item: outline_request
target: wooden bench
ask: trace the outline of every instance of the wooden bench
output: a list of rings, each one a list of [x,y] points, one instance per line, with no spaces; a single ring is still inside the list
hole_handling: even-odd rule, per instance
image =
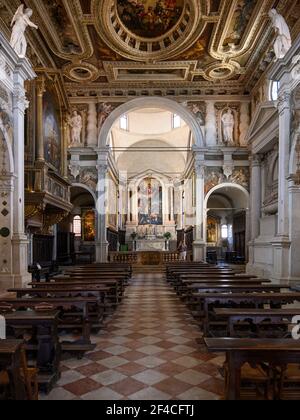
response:
[[[256,334],[264,335],[264,338],[272,338],[266,336],[266,331],[260,331],[260,326],[265,328],[267,326],[274,330],[276,326],[290,326],[294,317],[299,315],[299,309],[248,309],[244,309],[216,308],[214,311],[217,318],[224,319],[227,324],[227,335],[230,337],[238,337],[241,333],[236,331],[236,327],[238,327],[245,324],[252,327],[255,326],[258,330]],[[284,336],[279,338],[290,338],[291,333],[285,331]],[[273,334],[277,334],[275,330]]]
[[[176,285],[174,285],[174,289],[176,290],[179,295],[188,292],[192,289],[190,288],[194,289],[196,285],[210,285],[231,286],[229,285],[259,286],[265,284],[270,284],[270,282],[263,279],[254,279],[250,278],[248,279],[237,276],[228,276],[224,277],[206,277],[200,278],[180,279]]]
[[[25,347],[28,354],[36,353],[35,364],[38,370],[38,376],[37,378],[40,390],[49,393],[60,378],[61,347],[58,336],[58,321],[59,311],[46,312],[26,311],[16,311],[18,312],[7,313],[3,314],[6,321],[8,336],[13,332],[13,338],[19,338],[19,334],[23,335],[25,331],[30,331],[31,337],[30,341],[25,343]]]
[[[59,311],[60,315],[59,328],[64,329],[82,329],[82,339],[77,342],[62,342],[62,351],[68,351],[76,353],[81,357],[85,352],[94,350],[96,346],[91,343],[91,330],[92,326],[100,328],[103,317],[103,309],[99,300],[99,297],[91,297],[60,297],[51,298],[47,297],[43,298],[24,298],[20,299],[8,298],[4,300],[0,300],[0,306],[7,305],[15,310],[34,309],[41,305],[46,305],[51,306]],[[75,317],[76,322],[72,321]],[[73,311],[74,308],[76,312]]]
[[[227,293],[197,293],[196,295],[201,303],[201,306],[197,312],[203,320],[203,331],[205,336],[209,336],[212,332],[210,325],[211,317],[214,318],[214,310],[217,308],[236,307],[247,306],[256,309],[262,308],[263,305],[267,305],[276,306],[280,308],[284,305],[291,304],[295,302],[300,302],[300,293],[295,292],[291,293],[260,293]]]
[[[23,340],[0,340],[0,372],[7,372],[9,380],[10,393],[9,397],[14,400],[23,401],[27,400],[27,397],[25,385],[21,375],[21,355],[23,344]]]
[[[278,366],[280,371],[283,365],[295,364],[299,365],[300,355],[300,341],[293,340],[263,339],[249,339],[227,338],[205,338],[205,343],[209,352],[216,353],[226,353],[226,367],[227,371],[225,389],[225,396],[227,400],[241,400],[241,384],[242,378],[241,374],[243,366],[248,363],[251,366],[257,366],[263,364],[267,364],[272,367],[272,371],[276,373],[274,367]],[[278,382],[278,377],[273,379]]]
[[[186,286],[185,294],[182,295],[182,299],[186,302],[188,306],[194,306],[198,304],[201,297],[199,299],[199,292],[202,296],[202,293],[255,293],[270,292],[278,293],[287,286],[278,285],[264,284],[240,284],[237,282],[230,284],[200,283],[202,284],[197,283]]]
[[[43,298],[68,297],[79,297],[77,296],[85,297],[94,296],[99,298],[99,307],[103,308],[103,315],[107,315],[111,313],[111,308],[115,309],[122,298],[118,295],[117,282],[110,286],[103,284],[96,283],[92,284],[75,284],[70,282],[69,284],[59,283],[44,283],[42,286],[40,283],[38,288],[36,285],[32,288],[9,289],[8,292],[16,294],[17,298],[21,298],[26,296],[30,296]]]
[[[109,278],[110,279],[102,278],[96,278],[87,279],[83,276],[79,276],[74,278],[70,277],[60,277],[56,278],[50,283],[48,283],[50,288],[53,287],[63,287],[70,288],[81,287],[87,289],[95,287],[109,288],[110,292],[107,295],[107,303],[109,299],[116,309],[118,304],[122,301],[124,295],[125,289],[124,278],[115,279]],[[47,287],[47,284],[43,284],[42,287]],[[37,285],[33,283],[33,287],[36,287]]]

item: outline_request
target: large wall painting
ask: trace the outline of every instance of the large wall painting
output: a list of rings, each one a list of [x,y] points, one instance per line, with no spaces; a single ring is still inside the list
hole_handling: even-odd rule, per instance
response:
[[[138,205],[139,221],[139,225],[163,225],[162,192],[162,187],[159,181],[152,178],[148,178],[142,181],[138,189]]]
[[[130,0],[117,0],[118,12],[120,18],[124,25],[135,34],[144,38],[154,38],[162,36],[174,27],[181,17],[183,10],[184,0],[141,0],[138,2]]]
[[[48,91],[44,94],[43,103],[43,124],[44,146],[44,153],[46,162],[50,163],[54,167],[59,171],[61,167],[61,132],[60,121],[59,106],[57,102],[55,101],[55,97],[52,92]]]
[[[95,211],[91,209],[87,210],[82,211],[82,223],[83,221],[82,230],[83,240],[86,242],[94,242],[95,240]]]

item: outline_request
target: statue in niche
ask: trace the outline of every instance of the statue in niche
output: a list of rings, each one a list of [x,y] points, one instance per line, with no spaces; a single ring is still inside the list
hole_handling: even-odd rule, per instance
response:
[[[278,13],[276,9],[271,9],[269,13],[269,17],[270,17],[277,36],[274,45],[274,50],[277,60],[283,59],[291,48],[292,44],[291,35],[290,30],[283,16]]]
[[[98,122],[98,126],[99,130],[101,129],[104,123],[112,111],[112,105],[106,104],[108,103],[104,103],[101,105]]]
[[[234,118],[233,111],[229,108],[226,113],[222,116],[223,138],[226,145],[230,146],[235,145],[234,136],[235,119]]]
[[[81,134],[83,126],[82,118],[80,114],[79,115],[77,111],[74,111],[72,116],[69,121],[69,124],[71,128],[71,146],[78,145],[82,144],[81,143]]]
[[[33,14],[32,9],[28,8],[24,11],[24,5],[22,4],[18,9],[13,18],[11,25],[13,28],[11,37],[10,44],[15,51],[21,58],[25,58],[26,54],[27,46],[27,41],[25,36],[25,32],[28,26],[33,28],[38,29],[38,26],[33,23],[30,19]]]

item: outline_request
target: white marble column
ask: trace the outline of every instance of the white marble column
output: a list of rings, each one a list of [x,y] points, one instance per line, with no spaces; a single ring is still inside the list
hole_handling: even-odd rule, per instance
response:
[[[12,247],[13,263],[14,286],[23,286],[29,282],[31,278],[28,272],[28,241],[25,232],[25,210],[24,175],[24,156],[25,152],[24,148],[25,140],[25,120],[24,115],[29,102],[26,99],[24,85],[25,80],[32,80],[35,76],[27,60],[21,60],[15,69],[13,79],[14,84],[13,99],[13,114],[14,136],[13,148],[15,173],[14,190],[13,225]]]
[[[204,210],[205,188],[205,159],[204,155],[199,155],[201,156],[196,156],[195,162],[196,184],[196,206],[195,213],[196,211],[195,230],[195,238],[193,246],[193,253],[194,261],[206,261],[206,245],[204,241]]]
[[[126,208],[126,197],[127,189],[126,191],[127,183],[127,172],[120,172],[119,177],[119,228],[124,229],[123,220],[124,213]]]
[[[300,242],[300,186],[294,183],[293,179],[290,179],[289,184],[289,213],[290,225],[289,229],[291,245],[289,259],[289,280],[300,280],[300,257],[299,259]]]
[[[24,145],[25,141],[24,122],[24,114],[28,103],[26,99],[24,86],[25,80],[32,80],[36,77],[27,59],[21,59],[17,56],[1,33],[0,32],[1,58],[6,63],[5,70],[5,78],[1,78],[1,88],[4,93],[4,102],[6,102],[5,97],[12,97],[12,107],[9,100],[6,104],[7,111],[11,118],[10,120],[13,136],[12,140],[3,123],[1,129],[4,139],[3,149],[1,149],[3,161],[1,161],[0,167],[1,218],[0,249],[1,253],[0,276],[0,289],[5,290],[12,287],[23,287],[29,282],[31,278],[27,270],[28,264],[28,241],[25,233],[24,208]]]
[[[250,217],[250,231],[249,254],[249,263],[248,268],[250,271],[255,261],[255,240],[259,237],[260,233],[261,207],[262,209],[262,195],[261,191],[262,187],[261,157],[259,155],[255,155],[251,157],[251,188],[250,206],[251,210]]]
[[[281,93],[278,103],[279,119],[279,163],[278,186],[278,230],[277,236],[273,243],[274,253],[274,277],[276,280],[283,279],[287,279],[289,274],[287,261],[289,260],[290,243],[289,232],[289,207],[288,184],[289,169],[290,149],[291,117],[291,94],[287,91]]]
[[[108,251],[107,230],[106,222],[107,204],[107,178],[108,166],[107,157],[99,156],[97,164],[98,176],[97,193],[96,216],[97,220],[96,225],[96,263],[104,263],[108,261]]]

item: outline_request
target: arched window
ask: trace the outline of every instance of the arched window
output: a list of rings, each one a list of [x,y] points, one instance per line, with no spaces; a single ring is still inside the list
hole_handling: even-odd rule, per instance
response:
[[[75,237],[81,237],[82,235],[82,220],[80,216],[75,216],[73,220],[73,232],[75,235]]]
[[[221,233],[222,239],[228,239],[229,237],[229,233],[228,226],[224,224],[223,224],[221,228]]]
[[[178,115],[177,114],[173,114],[172,128],[175,129],[181,128],[181,117]]]
[[[124,115],[120,118],[120,129],[125,131],[129,131],[129,128],[128,117],[126,114]]]
[[[280,85],[281,84],[277,81],[271,81],[270,86],[270,100],[272,101],[276,101],[278,100]]]

